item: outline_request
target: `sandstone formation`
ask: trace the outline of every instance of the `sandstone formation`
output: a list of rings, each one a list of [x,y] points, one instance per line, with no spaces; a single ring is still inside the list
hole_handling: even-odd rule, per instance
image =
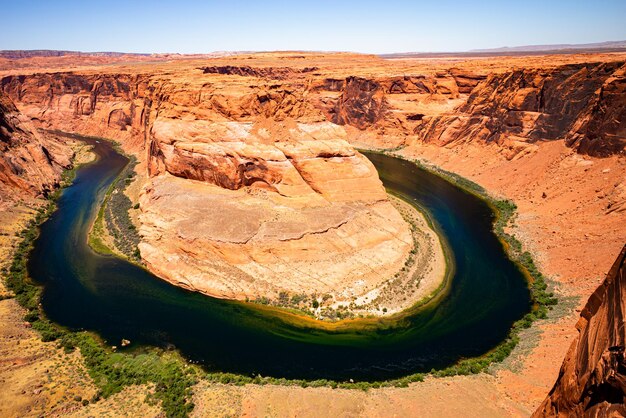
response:
[[[342,137],[341,129],[329,123],[304,124],[288,121],[261,120],[255,123],[234,122],[178,121],[158,118],[153,125],[149,159],[150,177],[141,200],[141,254],[148,267],[162,277],[181,286],[215,296],[227,298],[277,298],[281,290],[293,294],[331,294],[338,300],[347,301],[380,285],[390,277],[389,272],[399,270],[412,246],[412,239],[407,226],[388,200],[375,169],[367,159],[354,151]]]
[[[275,67],[255,68],[248,66],[242,66],[226,65],[224,66],[210,66],[199,68],[206,74],[212,74],[235,75],[252,77],[265,78],[280,80],[284,80],[298,75],[304,73],[309,73],[317,70],[317,67],[307,67],[299,69],[295,69],[288,67]]]
[[[533,416],[535,417],[552,416],[564,417],[577,416],[609,417],[626,415],[626,329],[625,325],[626,303],[626,245],[625,245],[604,281],[588,300],[576,327],[579,334],[572,344],[566,356],[556,383],[546,399]]]
[[[277,294],[281,289],[296,293],[314,289],[348,298],[365,292],[393,275],[410,251],[408,228],[387,201],[372,166],[348,145],[383,147],[407,146],[408,153],[417,143],[453,147],[463,143],[496,144],[508,160],[534,153],[540,141],[562,141],[580,153],[601,157],[624,153],[624,61],[611,60],[515,69],[455,65],[422,66],[407,62],[396,64],[357,55],[276,54],[216,59],[209,65],[202,61],[91,69],[3,76],[0,87],[41,127],[119,139],[125,149],[140,156],[148,175],[141,203],[142,258],[155,273],[180,285],[220,297],[253,298]],[[184,196],[175,194],[176,189],[188,190]]]
[[[464,104],[450,113],[424,121],[416,132],[422,140],[437,143],[443,146],[456,142],[478,141],[495,142],[507,147],[529,150],[535,142],[545,140],[565,140],[566,144],[581,153],[600,157],[616,154],[623,154],[626,146],[626,65],[622,62],[566,65],[549,70],[523,70],[491,75],[472,92]]]
[[[149,64],[136,57],[58,56],[0,57],[0,88],[21,110],[20,125],[69,131],[118,139],[124,148],[140,157],[142,232],[145,236],[142,255],[155,261],[151,268],[174,282],[177,268],[196,281],[194,269],[219,270],[227,265],[241,285],[224,284],[218,274],[211,285],[224,295],[240,295],[258,291],[272,293],[277,283],[267,280],[271,273],[258,267],[268,262],[270,244],[280,249],[283,265],[301,263],[310,270],[326,268],[330,262],[320,249],[318,261],[293,244],[315,239],[315,245],[341,253],[344,260],[358,260],[349,243],[374,250],[393,232],[382,228],[397,219],[384,200],[376,200],[381,186],[366,173],[372,168],[350,146],[400,149],[404,156],[428,161],[477,182],[496,195],[514,200],[519,211],[514,232],[540,263],[542,271],[554,279],[559,293],[588,299],[626,236],[626,163],[624,157],[624,54],[546,55],[474,59],[470,56],[386,60],[366,55],[287,52],[215,57],[145,57]],[[481,387],[479,400],[468,409],[467,397],[444,397],[451,411],[474,411],[476,416],[505,415],[528,416],[542,401],[555,380],[568,344],[574,337],[574,315],[565,315],[556,321],[540,322],[537,346],[515,361],[515,372],[500,368],[494,377],[486,375],[428,381],[407,389],[397,389],[397,398],[415,397],[410,406],[428,405],[441,385],[452,394]],[[331,186],[337,178],[346,184],[363,183],[364,196],[344,196]],[[302,389],[329,408],[339,397],[337,390]],[[37,192],[38,188],[17,189],[11,184],[12,200]],[[12,160],[34,173],[37,165],[28,156]],[[261,397],[274,409],[277,388],[268,388]],[[181,266],[180,260],[200,257],[212,264]],[[372,390],[366,398],[389,400],[388,392]],[[256,253],[246,246],[247,240],[265,240]],[[51,152],[48,135],[31,132]],[[315,287],[334,286],[332,271],[327,282],[314,281]],[[395,239],[394,256],[399,257],[402,239]],[[250,284],[251,271],[258,275],[258,289]],[[360,226],[374,230],[370,237],[356,230]],[[587,382],[609,382],[596,373]],[[340,166],[338,178],[324,166]],[[8,147],[5,155],[16,155],[18,147]],[[503,399],[508,404],[496,414],[487,407],[503,407]],[[584,371],[599,363],[591,358]],[[286,387],[283,400],[293,398]],[[589,351],[601,353],[599,345]]]
[[[30,124],[29,120],[21,115],[13,103],[4,93],[0,92],[0,203],[6,200],[10,201],[18,199],[22,193],[29,197],[44,196],[58,185],[62,169],[70,166],[69,148],[50,140],[42,137]]]
[[[329,62],[318,56],[292,58],[279,56],[278,60],[290,60],[291,66],[275,66],[273,60],[256,59],[257,66],[235,64],[242,60],[234,57],[216,62],[224,65],[198,66],[192,61],[185,65],[156,64],[152,71],[140,67],[131,72],[121,67],[98,71],[44,73],[3,77],[1,86],[20,106],[21,110],[48,126],[100,134],[127,140],[140,137],[146,142],[156,110],[161,104],[176,103],[209,120],[253,121],[255,117],[294,118],[301,122],[329,121],[346,127],[351,141],[390,147],[409,144],[415,141],[445,145],[471,141],[495,142],[510,150],[511,155],[532,151],[537,141],[562,140],[579,152],[599,157],[622,153],[624,148],[624,62],[616,60],[605,62],[587,62],[515,69],[499,68],[488,70],[460,65],[430,68],[403,63],[394,67],[387,64],[363,71],[358,65],[335,69],[329,66],[348,57],[338,54]]]

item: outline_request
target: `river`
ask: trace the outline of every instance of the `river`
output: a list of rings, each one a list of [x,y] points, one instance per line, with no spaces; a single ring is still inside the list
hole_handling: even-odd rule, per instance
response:
[[[30,276],[43,286],[42,305],[49,319],[71,329],[94,331],[110,344],[119,346],[122,337],[133,343],[124,350],[140,351],[150,347],[179,350],[185,358],[200,363],[208,370],[291,378],[347,380],[382,380],[448,366],[460,359],[483,354],[505,339],[512,324],[530,310],[530,294],[524,276],[510,260],[492,230],[494,214],[485,202],[442,179],[408,162],[384,155],[366,154],[375,165],[386,187],[419,204],[429,215],[447,243],[455,268],[447,293],[441,300],[394,322],[380,321],[374,329],[356,326],[334,331],[312,328],[246,304],[215,299],[172,286],[139,267],[117,257],[95,254],[87,244],[87,235],[107,188],[129,161],[108,142],[87,138],[99,159],[78,169],[74,183],[63,191],[58,203],[58,209],[42,226],[28,265]]]

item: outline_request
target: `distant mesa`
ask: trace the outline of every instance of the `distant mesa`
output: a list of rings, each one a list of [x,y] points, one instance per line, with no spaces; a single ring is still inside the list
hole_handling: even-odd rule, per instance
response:
[[[538,45],[531,45],[511,47],[507,46],[503,47],[483,49],[474,49],[467,51],[445,52],[411,52],[380,54],[379,56],[383,58],[429,58],[440,57],[463,56],[469,57],[514,56],[541,55],[552,54],[572,54],[581,53],[614,52],[622,52],[626,51],[626,40],[622,41],[611,41],[595,43],[577,44],[560,44]]]

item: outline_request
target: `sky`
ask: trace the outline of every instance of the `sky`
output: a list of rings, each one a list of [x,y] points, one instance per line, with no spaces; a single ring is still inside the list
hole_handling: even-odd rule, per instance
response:
[[[394,0],[326,1],[266,1],[116,0],[101,1],[91,0],[40,1],[30,0],[0,0],[1,31],[0,49],[44,49],[157,53],[206,53],[214,51],[253,51],[286,50],[345,51],[370,53],[467,51],[471,49],[543,44],[584,43],[626,40],[626,0],[544,0],[404,1]]]

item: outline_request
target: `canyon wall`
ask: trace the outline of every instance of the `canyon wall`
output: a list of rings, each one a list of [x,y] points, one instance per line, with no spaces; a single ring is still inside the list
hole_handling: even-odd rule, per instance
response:
[[[141,259],[159,276],[183,287],[226,299],[278,298],[280,291],[292,294],[330,294],[334,300],[348,302],[391,279],[403,266],[414,244],[408,226],[390,202],[372,164],[348,144],[344,128],[326,121],[323,111],[306,100],[308,85],[297,78],[309,72],[270,68],[258,73],[244,67],[213,70],[193,67],[188,74],[41,74],[3,78],[2,89],[18,100],[23,111],[42,127],[119,139],[126,150],[140,155],[147,174],[140,200]],[[281,84],[279,80],[290,74],[289,81]]]
[[[554,416],[563,417],[576,416],[609,417],[626,415],[626,329],[625,325],[626,305],[626,244],[600,287],[592,294],[584,308],[577,324],[578,336],[571,345],[561,368],[557,381],[546,399],[532,417],[549,417]]]
[[[524,69],[491,75],[472,91],[466,102],[450,113],[427,119],[415,131],[421,141],[435,143],[441,146],[453,146],[458,143],[475,141],[494,142],[509,150],[509,159],[533,151],[538,141],[562,140],[579,153],[600,157],[623,153],[626,145],[626,68],[623,62],[573,64],[550,69]]]
[[[259,116],[280,121],[288,118],[307,123],[328,121],[351,129],[350,138],[362,136],[393,146],[400,145],[422,125],[422,119],[448,111],[463,103],[469,92],[487,76],[453,69],[425,75],[364,77],[347,75],[341,78],[316,67],[258,67],[226,65],[206,67],[199,66],[173,72],[162,70],[153,72],[58,72],[8,76],[0,78],[0,88],[18,103],[21,110],[45,128],[65,130],[91,135],[101,135],[139,144],[138,137],[147,144],[153,121],[160,112],[184,112],[184,116],[211,121],[254,122]]]
[[[59,184],[62,170],[70,166],[69,156],[70,152],[69,148],[53,140],[41,136],[31,125],[28,118],[22,116],[13,103],[4,93],[0,91],[0,204],[15,201],[23,197],[40,197],[45,196]]]
[[[38,127],[118,139],[126,151],[139,155],[147,177],[141,199],[142,258],[154,272],[179,285],[221,297],[253,298],[287,289],[295,293],[314,287],[321,292],[341,293],[347,300],[380,284],[401,267],[412,245],[407,226],[388,202],[372,165],[350,146],[404,147],[408,155],[424,143],[451,150],[464,144],[495,146],[508,161],[536,153],[543,141],[560,141],[581,155],[601,157],[624,154],[625,128],[624,62],[619,61],[522,68],[470,68],[448,64],[420,71],[407,64],[391,67],[376,61],[380,68],[334,67],[320,58],[271,56],[272,66],[258,57],[225,59],[208,66],[205,61],[130,67],[119,66],[68,72],[48,72],[6,76],[0,79],[0,87]],[[184,197],[175,191],[186,190]]]
[[[347,128],[349,141],[377,146],[395,147],[421,141],[447,147],[470,141],[495,142],[508,151],[511,157],[533,151],[538,141],[562,140],[579,153],[599,157],[623,153],[626,142],[625,64],[621,61],[571,64],[546,68],[525,68],[489,73],[452,67],[422,74],[354,76],[337,77],[327,69],[314,66],[274,67],[231,65],[199,66],[173,72],[164,71],[167,67],[155,72],[49,73],[5,77],[0,81],[2,89],[19,104],[21,110],[47,127],[108,136],[140,144],[148,141],[152,123],[160,111],[168,112],[179,105],[188,117],[212,121],[254,122],[257,117],[273,118],[278,121],[289,118],[305,123],[328,121]]]
[[[9,76],[0,80],[1,89],[18,104],[21,112],[30,118],[40,128],[55,130],[55,129],[87,135],[109,137],[123,141],[128,149],[140,149],[143,143],[149,118],[149,113],[153,87],[148,86],[147,78],[140,75],[124,74],[77,74],[71,73],[42,73],[31,76]]]

